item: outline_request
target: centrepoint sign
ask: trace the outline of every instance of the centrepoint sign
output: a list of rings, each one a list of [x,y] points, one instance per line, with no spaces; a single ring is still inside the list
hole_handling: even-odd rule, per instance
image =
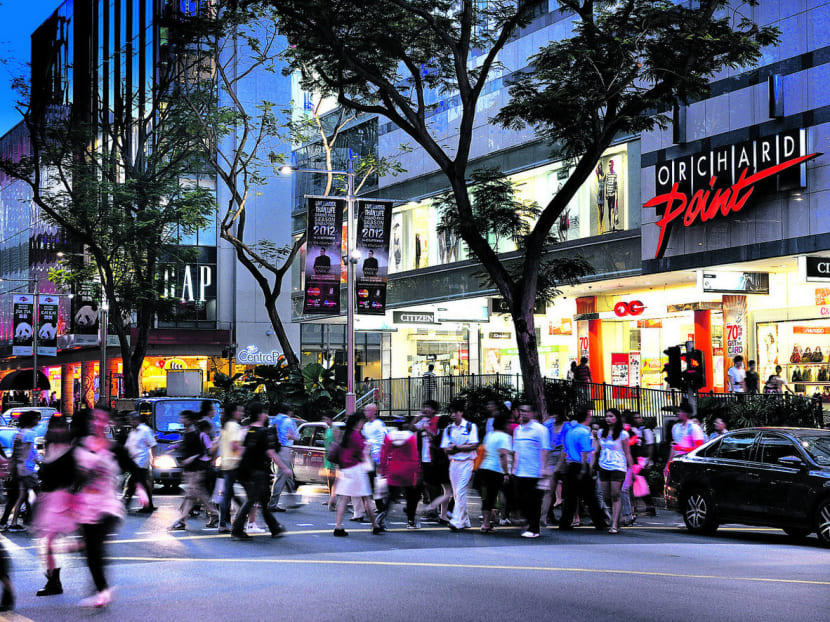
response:
[[[254,345],[250,345],[237,352],[236,358],[238,363],[248,365],[252,364],[259,365],[277,365],[281,364],[284,358],[281,352],[274,350],[268,352],[260,350],[258,346]]]
[[[806,161],[816,157],[819,153],[806,154],[806,134],[802,128],[767,137],[714,149],[660,163],[656,167],[656,196],[645,203],[643,207],[655,207],[660,217],[656,224],[659,229],[659,237],[654,258],[660,258],[665,251],[672,227],[680,223],[687,228],[702,222],[729,217],[745,208],[760,196],[780,191],[802,188],[806,185]]]

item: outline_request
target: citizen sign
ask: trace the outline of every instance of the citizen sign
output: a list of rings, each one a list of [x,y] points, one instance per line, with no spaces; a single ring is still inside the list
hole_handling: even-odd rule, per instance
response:
[[[803,266],[801,271],[806,281],[821,282],[826,282],[830,281],[830,257],[813,256],[799,257],[799,262]]]
[[[419,312],[397,311],[393,313],[393,322],[399,324],[435,324],[435,314],[432,312]]]
[[[260,351],[257,345],[249,345],[237,353],[237,361],[241,364],[274,365],[280,364],[283,358],[283,354],[279,351],[273,350],[269,352]]]

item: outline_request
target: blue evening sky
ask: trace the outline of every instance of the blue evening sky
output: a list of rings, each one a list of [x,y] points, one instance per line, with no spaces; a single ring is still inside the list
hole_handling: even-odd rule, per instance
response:
[[[16,96],[9,85],[15,76],[29,75],[30,47],[30,36],[62,2],[62,0],[0,0],[0,65],[0,135],[4,134],[20,121],[20,114],[15,110]]]

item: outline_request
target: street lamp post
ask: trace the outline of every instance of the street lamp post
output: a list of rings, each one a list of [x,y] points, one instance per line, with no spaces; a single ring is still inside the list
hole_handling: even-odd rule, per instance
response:
[[[106,377],[107,359],[108,321],[109,304],[105,294],[102,298],[99,315],[100,345],[99,378],[99,402],[104,402],[108,407],[109,401],[109,388]]]
[[[332,175],[345,175],[347,180],[347,262],[347,376],[346,413],[351,414],[355,412],[356,406],[355,381],[355,355],[354,340],[355,302],[354,297],[355,265],[359,259],[355,252],[355,241],[353,221],[354,217],[354,205],[355,201],[354,188],[355,175],[353,162],[351,157],[349,157],[346,171],[341,171],[299,168],[289,165],[281,167],[280,172],[287,174],[293,172]]]

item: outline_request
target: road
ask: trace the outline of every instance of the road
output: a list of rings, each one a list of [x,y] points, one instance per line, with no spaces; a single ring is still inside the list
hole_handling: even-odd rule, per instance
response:
[[[91,580],[78,554],[62,555],[64,595],[45,598],[33,596],[45,580],[36,542],[26,534],[6,534],[4,541],[14,559],[18,604],[16,612],[1,619],[20,621],[86,620],[127,622],[134,620],[220,620],[419,621],[450,619],[454,621],[523,620],[750,620],[826,620],[830,591],[830,551],[819,547],[814,537],[797,545],[779,530],[727,526],[711,537],[694,536],[677,527],[677,515],[663,511],[614,536],[584,527],[568,533],[547,530],[539,540],[522,541],[517,528],[504,528],[491,536],[472,531],[453,533],[435,524],[424,523],[420,531],[408,531],[398,505],[392,515],[388,534],[373,536],[368,525],[349,524],[349,538],[335,539],[330,535],[335,516],[320,504],[321,496],[311,491],[304,506],[278,516],[290,531],[277,541],[261,535],[248,542],[235,542],[191,518],[189,532],[167,533],[165,527],[174,521],[178,496],[157,496],[161,509],[150,517],[130,515],[109,546],[110,580],[117,588],[115,601],[107,611],[93,613],[77,608],[77,601],[91,591]]]

